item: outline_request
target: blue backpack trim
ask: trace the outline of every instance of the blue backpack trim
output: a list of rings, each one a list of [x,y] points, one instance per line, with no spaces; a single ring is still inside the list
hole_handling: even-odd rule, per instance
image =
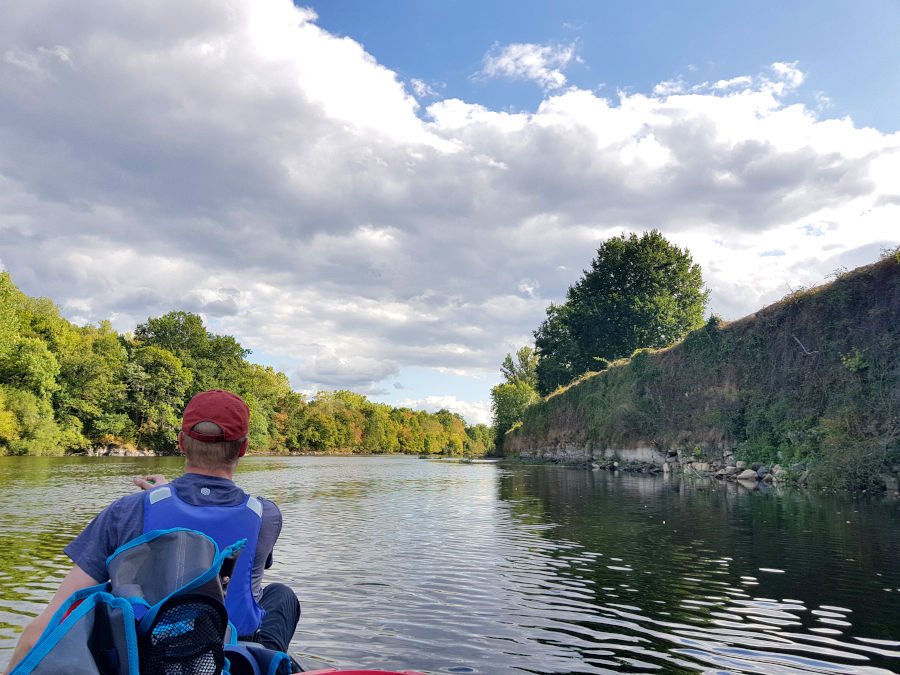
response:
[[[123,624],[126,640],[126,656],[129,674],[135,675],[139,674],[138,644],[135,621],[130,602],[98,589],[104,586],[95,586],[78,591],[55,613],[49,625],[35,645],[10,674],[23,675],[31,673],[52,650],[68,633],[71,628],[89,613],[95,610],[97,605],[103,603],[122,611],[124,619]],[[80,602],[65,619],[60,620],[75,602]]]
[[[232,664],[234,675],[288,675],[294,672],[291,657],[286,653],[269,649],[256,643],[241,641],[234,644],[225,644],[226,659]],[[249,666],[250,672],[246,672]],[[236,664],[241,664],[239,668]]]

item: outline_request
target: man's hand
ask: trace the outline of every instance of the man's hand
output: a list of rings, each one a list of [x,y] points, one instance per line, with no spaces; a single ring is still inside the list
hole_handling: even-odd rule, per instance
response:
[[[133,483],[138,487],[144,490],[148,490],[159,486],[168,484],[168,480],[162,475],[154,474],[141,477],[137,476],[133,478]]]

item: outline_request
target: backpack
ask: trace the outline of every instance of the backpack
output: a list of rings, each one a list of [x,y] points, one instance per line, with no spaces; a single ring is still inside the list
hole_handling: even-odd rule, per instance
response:
[[[110,582],[76,591],[55,613],[35,645],[9,675],[57,675],[62,672],[72,675],[215,675],[231,673],[228,652],[243,669],[248,658],[257,669],[235,671],[235,675],[251,674],[276,675],[292,672],[290,656],[257,645],[238,643],[232,639],[224,603],[225,596],[220,571],[225,561],[233,561],[247,541],[242,539],[221,552],[211,538],[198,531],[182,528],[149,531],[118,548],[107,560]],[[265,670],[260,670],[259,657]]]

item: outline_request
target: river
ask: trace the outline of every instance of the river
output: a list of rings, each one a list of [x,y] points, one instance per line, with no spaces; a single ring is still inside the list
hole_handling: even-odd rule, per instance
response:
[[[251,492],[277,501],[286,521],[267,579],[292,584],[301,598],[302,616],[291,649],[308,664],[450,673],[848,673],[900,672],[900,502],[879,495],[831,496],[801,490],[761,493],[732,484],[542,466],[421,460],[409,457],[300,457],[243,459],[235,482]],[[20,628],[45,604],[70,564],[60,550],[106,503],[133,490],[129,477],[150,472],[181,473],[177,458],[0,458],[0,463],[0,667],[7,663]]]

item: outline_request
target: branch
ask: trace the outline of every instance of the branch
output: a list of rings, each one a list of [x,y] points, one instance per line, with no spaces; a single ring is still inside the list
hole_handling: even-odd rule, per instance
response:
[[[797,343],[801,348],[806,355],[813,355],[819,352],[818,351],[818,350],[811,352],[808,350],[806,348],[794,334],[792,334],[792,337]]]

